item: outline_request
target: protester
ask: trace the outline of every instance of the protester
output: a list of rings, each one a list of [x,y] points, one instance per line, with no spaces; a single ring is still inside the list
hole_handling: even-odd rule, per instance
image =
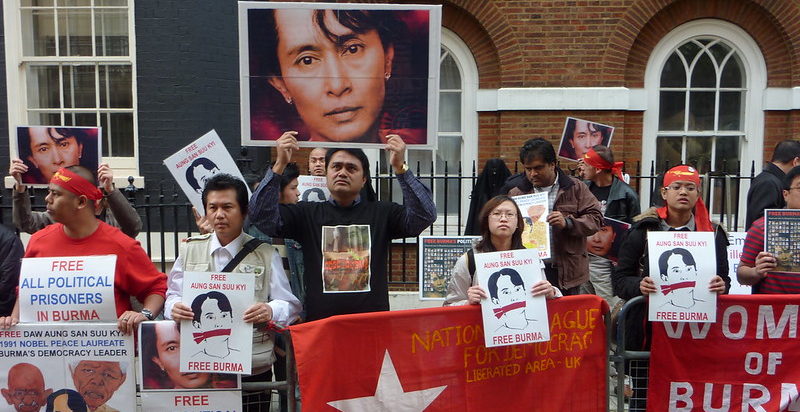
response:
[[[636,193],[624,180],[622,174],[623,162],[615,162],[613,153],[609,147],[597,145],[587,151],[581,160],[580,165],[581,174],[590,191],[598,200],[601,211],[605,217],[625,222],[631,224],[634,216],[640,214],[640,206],[639,199]],[[600,296],[613,308],[620,300],[614,296],[611,279],[612,262],[604,257],[611,248],[614,241],[615,232],[611,227],[605,226],[589,238],[589,268],[590,282],[586,283],[583,292]]]
[[[189,320],[201,327],[201,323],[193,309],[181,302],[183,293],[184,271],[189,267],[193,271],[210,272],[256,273],[256,303],[250,306],[243,315],[243,321],[253,324],[252,374],[244,380],[261,382],[271,380],[271,368],[274,361],[274,334],[267,326],[271,324],[288,325],[295,321],[301,308],[300,303],[290,290],[289,283],[280,258],[271,245],[262,242],[243,232],[244,220],[248,210],[247,187],[243,181],[227,174],[218,174],[209,180],[204,189],[202,199],[208,221],[213,224],[214,232],[185,239],[169,276],[165,317],[178,321]],[[229,311],[229,306],[222,299],[211,296],[206,302],[216,302],[216,311]]]
[[[542,138],[534,138],[526,141],[520,151],[520,160],[526,172],[511,176],[500,191],[511,196],[542,192],[548,194],[548,213],[547,220],[551,228],[551,259],[545,260],[545,271],[548,281],[557,286],[564,295],[580,294],[580,286],[589,281],[587,249],[587,237],[595,233],[602,224],[602,215],[599,204],[585,184],[578,179],[567,175],[557,167],[555,151],[551,143]]]
[[[752,294],[800,294],[800,285],[797,281],[797,274],[777,271],[777,260],[774,255],[765,251],[765,219],[763,215],[755,221],[747,232],[737,272],[737,277],[740,284],[752,286]],[[800,209],[800,166],[792,168],[786,175],[782,194],[786,209]]]
[[[154,319],[162,309],[166,287],[166,276],[157,270],[138,242],[125,235],[117,229],[97,219],[95,213],[98,203],[102,198],[102,192],[98,189],[92,173],[86,167],[72,166],[60,170],[54,175],[49,186],[49,193],[45,199],[48,212],[56,223],[48,226],[31,236],[25,257],[47,257],[117,255],[114,282],[114,293],[119,329],[126,334],[132,333],[141,321]],[[8,328],[19,322],[19,302],[18,300],[11,315],[0,319],[0,328]],[[130,296],[135,296],[144,307],[140,312],[132,310]]]
[[[17,412],[38,412],[45,405],[47,397],[52,393],[52,389],[45,389],[45,383],[43,375],[39,368],[29,363],[17,363],[8,370],[7,381],[8,388],[0,389],[0,392],[8,404],[12,406]]]
[[[320,147],[316,147],[309,153],[308,164],[308,171],[311,176],[325,176],[325,157],[327,149]]]
[[[98,167],[97,174],[100,186],[104,193],[103,207],[99,208],[99,218],[110,225],[118,228],[129,237],[136,238],[142,227],[142,223],[139,215],[122,192],[114,187],[113,180],[113,170],[104,162]],[[21,183],[21,175],[27,172],[28,168],[20,159],[12,159],[9,169],[9,173],[16,181],[13,192],[12,215],[15,226],[21,231],[31,234],[54,222],[51,216],[46,212],[32,211],[30,198],[26,185]]]
[[[656,293],[657,289],[649,273],[649,260],[647,250],[647,234],[651,231],[696,231],[715,232],[716,274],[709,283],[709,291],[720,294],[728,292],[730,285],[728,270],[727,250],[728,242],[727,235],[721,226],[711,222],[708,212],[699,194],[700,178],[697,170],[689,166],[678,165],[665,172],[661,194],[667,205],[659,208],[651,208],[633,219],[634,223],[620,249],[617,265],[612,272],[612,282],[615,295],[627,301],[638,296]],[[627,316],[625,350],[649,350],[649,329],[645,328],[647,308],[633,307]],[[643,390],[647,385],[646,369],[633,368],[629,374],[635,379],[634,395],[631,399],[630,411],[644,411],[645,397]]]
[[[524,249],[521,235],[524,228],[524,222],[521,212],[516,204],[510,197],[503,195],[498,195],[486,202],[479,215],[481,238],[472,250],[462,255],[457,261],[453,269],[444,306],[470,304],[479,304],[482,299],[487,299],[488,295],[485,289],[477,285],[477,279],[475,275],[475,268],[474,253],[480,253]],[[534,284],[531,289],[532,296],[545,295],[548,300],[562,295],[560,291],[549,283],[545,278]]]
[[[294,151],[298,149],[295,132],[286,132],[278,139],[277,160],[254,193],[249,218],[259,229],[270,235],[295,239],[304,248],[305,284],[308,320],[322,319],[332,315],[389,310],[386,262],[391,239],[417,236],[436,219],[436,211],[430,191],[417,179],[404,162],[406,145],[398,135],[388,135],[386,149],[390,154],[390,160],[403,194],[403,205],[382,201],[369,201],[358,194],[369,178],[369,162],[361,149],[330,149],[326,155],[327,185],[332,197],[327,202],[304,202],[278,205],[280,178]],[[359,255],[359,260],[337,251],[326,241],[323,245],[324,233],[336,233],[340,231],[353,234],[353,241],[359,241],[360,248],[352,247],[350,256]],[[340,264],[347,264],[353,267],[352,271],[344,267],[333,267]],[[358,273],[358,279],[346,274]],[[339,278],[334,278],[333,274],[344,274]]]
[[[20,271],[21,261],[24,254],[24,248],[18,236],[4,225],[0,225],[0,317],[11,315],[16,299],[16,290],[18,283]]]
[[[470,196],[470,205],[466,225],[464,232],[465,235],[476,235],[480,234],[480,230],[479,213],[488,200],[499,194],[500,190],[511,173],[506,165],[504,160],[497,158],[487,160],[487,161],[481,173],[476,180]]]
[[[90,412],[118,412],[120,411],[106,404],[127,379],[127,368],[123,366],[120,362],[85,360],[70,362],[70,369],[74,385],[78,393],[82,396],[86,403]]]
[[[753,223],[762,216],[765,209],[779,209],[785,206],[783,191],[785,175],[794,167],[800,165],[800,143],[796,140],[784,140],[777,144],[774,150],[771,161],[764,167],[763,171],[752,180],[747,195],[747,206],[745,230],[749,230]]]

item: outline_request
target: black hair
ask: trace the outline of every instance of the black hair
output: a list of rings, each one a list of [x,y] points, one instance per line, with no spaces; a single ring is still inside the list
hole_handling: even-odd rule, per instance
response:
[[[288,163],[285,167],[284,171],[281,175],[280,184],[280,191],[284,190],[286,186],[288,186],[293,180],[297,179],[300,174],[297,164],[292,162],[293,163]]]
[[[217,305],[222,312],[228,312],[232,314],[232,307],[228,298],[226,295],[218,291],[208,291],[210,292],[196,296],[193,300],[191,306],[193,313],[193,322],[200,322],[202,311],[202,304],[208,299],[213,299],[217,300]]]
[[[63,395],[67,395],[67,405],[69,409],[75,412],[88,412],[88,407],[82,396],[74,390],[70,389],[60,389],[60,390],[53,392],[47,397],[46,404],[46,412],[53,412],[56,406],[54,405],[56,398]]]
[[[309,197],[310,198],[312,193],[316,194],[323,202],[326,198],[324,191],[320,188],[311,188],[303,192],[301,201],[309,201]]]
[[[221,191],[231,189],[235,190],[238,205],[243,216],[247,215],[249,198],[246,184],[240,179],[229,174],[222,173],[214,175],[207,183],[202,192],[201,197],[204,210],[207,204],[208,193],[212,191]]]
[[[788,139],[782,141],[777,144],[773,152],[771,162],[784,163],[788,163],[800,156],[800,143],[796,140]]]
[[[659,266],[659,270],[662,280],[666,281],[668,278],[667,274],[668,268],[668,259],[673,255],[680,255],[684,264],[690,266],[694,266],[696,270],[696,263],[694,258],[692,254],[687,250],[683,248],[676,248],[665,251],[661,254],[658,261]]]
[[[141,343],[141,350],[140,357],[142,364],[142,373],[143,385],[145,389],[158,389],[173,388],[174,384],[170,379],[152,359],[158,358],[157,339],[156,328],[158,323],[149,322],[141,323],[141,333],[139,339]],[[180,330],[180,323],[167,320],[162,322],[172,322]]]
[[[495,272],[489,277],[488,282],[488,286],[491,299],[497,299],[498,295],[498,291],[497,282],[501,276],[509,276],[511,281],[513,285],[518,286],[524,286],[524,283],[522,279],[520,274],[515,270],[510,268],[504,268],[499,271]]]
[[[366,155],[362,149],[346,148],[332,148],[327,150],[325,157],[325,166],[327,170],[329,162],[332,157],[336,152],[343,151],[357,158],[360,162],[363,170],[364,178],[369,180],[370,176],[369,161]]]
[[[549,164],[552,164],[556,162],[556,155],[552,144],[543,138],[539,137],[537,138],[533,138],[526,141],[524,143],[520,150],[520,160],[523,164],[535,159],[538,158]]]
[[[208,170],[212,170],[218,167],[214,162],[204,157],[196,158],[187,169],[185,175],[186,179],[190,186],[196,190],[200,190],[204,189],[199,185],[201,184],[195,179],[193,171],[196,167],[201,166]]]
[[[362,34],[372,30],[376,30],[385,49],[396,42],[405,31],[405,26],[396,16],[394,10],[341,10],[319,9],[312,14],[312,21],[308,22],[317,26],[330,41],[335,42],[339,39],[327,26],[325,22],[326,13],[330,11],[334,19],[343,26],[358,34]],[[248,27],[251,32],[249,45],[250,51],[250,56],[257,56],[262,54],[268,58],[261,60],[251,58],[250,67],[251,75],[266,76],[281,76],[279,61],[277,52],[279,39],[274,9],[263,9],[261,10],[250,10]]]
[[[789,190],[792,186],[793,181],[799,176],[800,176],[800,166],[795,166],[797,167],[792,168],[786,175],[784,179],[784,190]]]

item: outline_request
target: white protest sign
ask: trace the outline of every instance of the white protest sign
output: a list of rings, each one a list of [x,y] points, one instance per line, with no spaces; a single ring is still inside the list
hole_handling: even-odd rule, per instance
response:
[[[134,365],[133,335],[123,335],[117,328],[117,323],[80,323],[72,322],[52,324],[20,324],[8,330],[0,330],[0,383],[0,388],[10,388],[9,380],[34,379],[43,381],[41,388],[28,388],[30,397],[42,406],[49,402],[68,400],[75,410],[136,411],[136,383]]]
[[[526,248],[538,250],[540,259],[547,259],[551,257],[550,244],[550,229],[546,219],[548,214],[548,194],[544,192],[516,196],[512,197],[522,213],[524,221],[524,230],[522,234],[522,238],[523,244]]]
[[[649,273],[657,288],[657,292],[650,295],[649,314],[649,321],[712,322],[716,322],[716,307],[717,295],[709,290],[710,281],[716,274],[716,257],[714,232],[692,232],[682,231],[654,232],[650,231],[648,237]]]
[[[196,392],[188,391],[148,392],[144,391],[140,393],[142,405],[142,411],[153,412],[208,412],[212,411],[237,412],[242,412],[242,395],[240,391],[232,390],[214,391]]]
[[[737,271],[741,258],[743,247],[747,232],[728,232],[729,246],[728,251],[729,274],[731,281],[731,286],[728,294],[743,294],[747,295],[752,294],[752,287],[747,285],[743,285],[738,282],[737,275]]]
[[[244,311],[255,303],[255,278],[253,274],[237,273],[217,273],[185,272],[182,302],[194,312],[195,320],[181,322],[181,335],[180,372],[219,372],[243,374],[251,374],[253,326],[243,321]]]
[[[163,321],[142,322],[139,327],[139,364],[138,377],[143,410],[150,411],[207,411],[212,410],[241,411],[240,376],[235,374],[207,373],[202,372],[190,373],[180,373],[180,334],[177,322],[169,320]]]
[[[475,254],[476,272],[478,283],[487,293],[489,297],[481,302],[485,343],[486,347],[500,346],[545,341],[550,340],[547,308],[544,295],[533,297],[530,290],[534,284],[543,279],[543,265],[537,251],[530,249],[523,249],[500,252],[482,253]]]
[[[300,193],[299,201],[319,202],[324,202],[329,198],[330,194],[327,185],[327,181],[325,176],[316,176],[302,175],[298,177],[298,190]]]
[[[216,174],[221,173],[229,174],[244,181],[243,177],[230,154],[225,147],[216,131],[212,130],[164,160],[164,163],[191,203],[201,215],[205,215],[201,195],[206,182]],[[248,186],[248,196],[250,191]]]
[[[117,316],[114,295],[114,284],[116,255],[101,256],[56,257],[38,258],[24,258],[21,265],[19,289],[20,319],[23,323],[76,321],[97,321],[116,322]]]

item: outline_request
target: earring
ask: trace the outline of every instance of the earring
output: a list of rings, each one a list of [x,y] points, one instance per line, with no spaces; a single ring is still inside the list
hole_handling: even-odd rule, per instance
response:
[[[385,73],[385,75],[384,76],[386,81],[388,81],[390,79],[391,75],[391,73]]]

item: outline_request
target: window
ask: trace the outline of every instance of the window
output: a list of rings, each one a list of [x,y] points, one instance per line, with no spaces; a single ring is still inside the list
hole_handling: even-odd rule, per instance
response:
[[[763,97],[766,86],[766,66],[758,45],[744,30],[733,24],[715,19],[699,19],[679,26],[661,40],[650,55],[645,74],[645,87],[648,98],[647,109],[644,114],[644,127],[642,143],[642,172],[649,175],[652,164],[656,173],[663,173],[666,168],[681,163],[694,165],[702,174],[711,173],[721,176],[738,173],[748,174],[753,161],[758,171],[762,163],[764,124]],[[722,207],[727,198],[738,198],[725,178],[715,179],[706,201],[712,213],[732,213],[730,205]],[[640,194],[643,208],[648,206],[650,200],[649,185],[642,185]],[[744,216],[744,202],[741,203],[738,216]],[[746,184],[739,189],[746,192]]]
[[[137,154],[135,140],[136,128],[135,66],[133,60],[133,48],[132,1],[124,0],[18,0],[18,22],[12,22],[19,35],[18,41],[7,45],[7,56],[11,60],[13,55],[21,56],[14,67],[18,67],[21,78],[19,90],[9,93],[9,118],[11,126],[26,124],[37,125],[57,125],[102,126],[102,153],[104,157],[134,158]],[[11,47],[18,47],[18,53],[8,53]],[[6,14],[6,25],[12,19]]]
[[[416,173],[418,164],[423,183],[429,185],[431,181],[427,176],[435,175],[433,189],[439,219],[435,225],[451,227],[445,232],[449,235],[460,234],[465,223],[469,206],[469,196],[472,186],[471,176],[473,165],[477,158],[477,120],[476,101],[478,78],[477,67],[469,49],[460,38],[450,31],[442,28],[442,46],[440,56],[439,109],[437,135],[437,147],[433,150],[408,150],[407,159],[410,168]],[[380,157],[380,175],[388,174],[388,159]],[[400,200],[402,196],[398,186],[394,184],[391,190],[393,199]],[[388,191],[386,186],[378,189]]]

